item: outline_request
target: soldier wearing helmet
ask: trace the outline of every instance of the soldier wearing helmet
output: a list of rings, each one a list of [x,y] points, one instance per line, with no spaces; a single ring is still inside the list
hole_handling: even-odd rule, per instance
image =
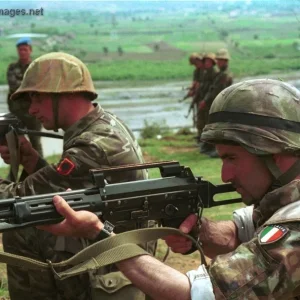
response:
[[[228,69],[228,61],[230,60],[230,56],[227,49],[220,49],[216,54],[216,62],[219,68],[219,72],[214,79],[212,84],[209,88],[202,102],[202,106],[209,110],[215,97],[224,89],[232,84],[232,77]],[[213,158],[218,157],[218,155],[215,149],[214,145],[206,143],[203,152],[209,156]]]
[[[213,83],[218,73],[216,66],[216,59],[214,53],[206,53],[203,58],[204,70],[203,82],[200,88],[197,92],[197,98],[196,102],[198,107],[197,114],[197,127],[198,135],[201,139],[202,132],[207,122],[208,117],[209,107],[203,105],[203,101],[205,97]],[[205,143],[201,142],[199,144],[201,153],[205,153],[211,150],[209,146]]]
[[[235,212],[234,221],[211,222],[203,217],[199,235],[205,254],[213,258],[208,267],[202,265],[196,270],[188,272],[186,276],[148,256],[141,256],[123,261],[118,264],[119,269],[137,286],[156,299],[293,299],[297,299],[300,294],[299,258],[300,254],[300,116],[300,92],[292,86],[281,81],[266,79],[257,79],[239,83],[225,89],[215,99],[210,110],[208,123],[204,129],[202,136],[205,142],[215,144],[222,161],[222,181],[232,183],[248,208]],[[176,252],[185,253],[191,249],[191,244],[185,237],[169,236],[166,240],[169,246]],[[65,216],[72,219],[80,214],[67,208],[67,204],[62,198],[58,197],[56,207]],[[181,224],[181,230],[186,233],[199,226],[195,215],[191,215]],[[75,231],[85,237],[87,228],[79,224]],[[101,232],[103,225],[96,217],[94,226]],[[80,220],[85,224],[85,218],[91,218],[86,215]],[[69,234],[68,227],[65,223],[66,229],[65,234]]]
[[[90,169],[140,163],[144,162],[141,150],[132,133],[123,122],[114,115],[105,111],[100,105],[90,102],[98,98],[88,68],[77,58],[69,54],[56,52],[43,55],[32,62],[25,73],[21,86],[11,97],[12,101],[22,101],[26,96],[30,101],[29,113],[41,122],[46,129],[52,129],[56,130],[60,128],[64,130],[64,146],[62,156],[56,164],[49,164],[41,158],[26,139],[22,138],[21,143],[21,163],[29,175],[23,182],[17,183],[1,180],[1,198],[6,198],[36,194],[41,194],[64,190],[68,188],[75,189],[93,187],[88,174]],[[61,282],[48,272],[31,271],[16,267],[8,266],[8,278],[10,299],[93,299],[94,295],[102,299],[144,299],[145,295],[133,286],[130,281],[126,278],[112,266],[102,269],[98,273],[77,276],[68,280]],[[56,237],[50,234],[35,228],[30,228],[3,234],[4,251],[16,254],[21,254],[41,260],[62,261],[72,256],[84,247],[95,242],[94,236],[85,240],[73,238]],[[147,178],[147,173],[143,171],[129,171],[124,173],[112,174],[107,180],[111,182],[122,182]],[[8,147],[0,146],[1,156],[9,163]],[[123,227],[116,230],[124,231],[135,228]],[[111,282],[115,282],[112,290]],[[155,245],[149,244],[150,249]]]
[[[7,98],[7,102],[9,111],[18,117],[28,129],[40,131],[42,129],[41,124],[37,119],[30,115],[29,115],[28,111],[29,103],[24,99],[21,101],[15,102],[10,100],[10,96],[17,90],[21,83],[25,72],[31,62],[32,44],[31,39],[27,37],[23,37],[18,40],[16,44],[19,59],[17,62],[9,64],[7,71],[7,79],[9,90]],[[38,136],[29,135],[29,139],[35,150],[37,150],[42,157],[43,155],[42,146],[41,142],[41,138]]]

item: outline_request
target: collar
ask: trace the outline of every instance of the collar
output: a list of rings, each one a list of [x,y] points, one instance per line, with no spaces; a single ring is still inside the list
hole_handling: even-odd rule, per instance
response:
[[[255,208],[253,212],[253,221],[256,228],[257,228],[263,224],[279,209],[285,206],[300,200],[300,180],[296,179],[286,185],[285,185],[266,194],[263,198]]]
[[[102,114],[103,116],[104,111],[100,105],[96,104],[94,104],[94,110],[93,110],[85,116],[76,122],[65,131],[64,138],[64,148],[66,148],[68,143],[69,142],[75,137],[79,135],[83,132],[93,123],[100,118]]]

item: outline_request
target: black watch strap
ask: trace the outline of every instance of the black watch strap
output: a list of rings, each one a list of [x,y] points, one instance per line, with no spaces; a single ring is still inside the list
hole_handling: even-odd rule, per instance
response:
[[[108,238],[112,233],[113,231],[115,226],[111,223],[109,221],[105,221],[104,223],[104,227],[100,232],[97,237],[97,240]]]

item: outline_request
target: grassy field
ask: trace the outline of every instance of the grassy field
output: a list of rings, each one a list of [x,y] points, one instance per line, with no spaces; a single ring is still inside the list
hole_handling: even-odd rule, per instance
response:
[[[279,13],[274,4],[274,10],[262,9],[254,10],[240,9],[239,13],[235,13],[234,8],[209,10],[204,7],[187,10],[184,6],[181,10],[175,8],[168,10],[152,10],[148,7],[139,11],[101,12],[97,10],[99,3],[95,2],[96,10],[90,11],[81,11],[49,10],[45,16],[37,18],[30,17],[12,18],[2,24],[0,39],[0,83],[6,83],[5,73],[9,62],[16,60],[15,45],[16,38],[8,39],[9,35],[26,32],[38,34],[47,34],[47,38],[34,38],[34,57],[52,51],[65,51],[77,56],[87,63],[94,80],[133,80],[176,79],[187,79],[191,77],[192,69],[188,64],[188,57],[191,52],[214,52],[223,47],[228,48],[232,56],[231,69],[235,77],[258,75],[279,72],[287,72],[300,69],[300,33],[299,18],[291,11],[286,11]],[[107,53],[103,52],[106,47]]]
[[[143,149],[145,160],[149,162],[168,160],[174,160],[179,161],[181,165],[187,166],[191,168],[195,176],[201,176],[215,184],[221,183],[220,173],[221,167],[221,159],[212,159],[199,153],[191,134],[185,135],[177,135],[172,134],[164,136],[162,139],[150,139],[140,140],[140,144]],[[170,252],[166,262],[169,265],[183,272],[196,268],[200,261],[199,253],[194,253],[190,255],[184,256]],[[242,204],[232,204],[234,205],[220,206],[204,210],[203,215],[214,220],[226,220],[231,219],[233,210],[242,206]],[[7,284],[5,266],[1,263],[0,270],[0,296],[7,297]],[[162,259],[166,253],[167,249],[163,241],[159,241],[157,253],[157,258]],[[151,178],[160,177],[159,170],[157,169],[151,169],[149,174]],[[8,168],[0,168],[0,177],[5,177],[8,173]],[[55,155],[47,158],[47,162],[57,162],[58,156]],[[236,197],[237,193],[231,193],[231,197]]]

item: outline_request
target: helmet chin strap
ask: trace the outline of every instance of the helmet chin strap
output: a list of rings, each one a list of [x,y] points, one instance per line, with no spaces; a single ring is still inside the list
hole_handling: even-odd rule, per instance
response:
[[[52,106],[54,122],[54,131],[57,132],[58,132],[59,124],[58,125],[59,109],[59,95],[57,94],[53,94],[52,97]]]
[[[269,192],[274,190],[287,184],[296,178],[300,173],[300,159],[299,159],[284,173],[281,171],[275,162],[272,155],[268,155],[266,156],[262,156],[260,157],[266,165],[273,177],[273,180],[271,185],[269,189]]]

